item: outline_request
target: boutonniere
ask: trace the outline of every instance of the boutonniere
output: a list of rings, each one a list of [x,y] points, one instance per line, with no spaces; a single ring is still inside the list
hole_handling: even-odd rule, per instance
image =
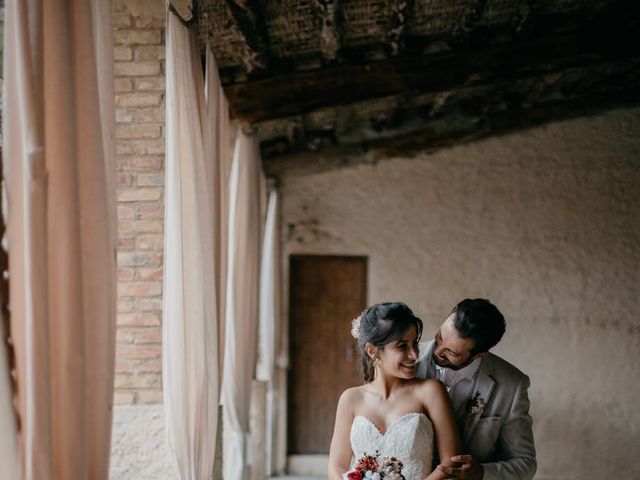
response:
[[[485,399],[481,396],[480,392],[475,392],[474,396],[470,399],[468,404],[467,411],[467,415],[472,416],[480,416],[486,406]]]

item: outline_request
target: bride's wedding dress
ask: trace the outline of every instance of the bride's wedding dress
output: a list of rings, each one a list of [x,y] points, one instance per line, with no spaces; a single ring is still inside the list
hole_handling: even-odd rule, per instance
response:
[[[425,414],[415,412],[402,415],[390,425],[384,434],[367,418],[363,416],[356,416],[351,426],[350,441],[356,461],[366,454],[372,455],[379,454],[380,463],[384,457],[395,457],[402,461],[403,465],[402,473],[406,480],[424,480],[431,472],[433,456],[434,436],[432,423]]]

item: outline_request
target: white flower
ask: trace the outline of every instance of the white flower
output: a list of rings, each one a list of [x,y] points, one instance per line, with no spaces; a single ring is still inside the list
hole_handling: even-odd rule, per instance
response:
[[[362,315],[360,315],[352,320],[351,334],[353,338],[357,339],[359,338],[359,334],[360,326]]]
[[[380,473],[378,472],[367,471],[365,474],[365,479],[370,480],[380,480],[381,478]]]

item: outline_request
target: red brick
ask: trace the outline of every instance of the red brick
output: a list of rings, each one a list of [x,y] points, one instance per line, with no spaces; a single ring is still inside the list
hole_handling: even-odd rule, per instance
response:
[[[113,15],[112,20],[112,24],[114,28],[118,29],[122,28],[129,27],[132,25],[132,19],[130,15],[126,14],[120,14],[116,15]]]
[[[159,201],[162,197],[162,189],[156,188],[145,187],[143,188],[137,188],[121,189],[118,193],[118,202],[129,202],[152,201]]]
[[[153,108],[138,108],[129,112],[132,115],[136,122],[141,123],[164,123],[166,114],[164,106],[161,106]]]
[[[151,313],[132,313],[128,314],[118,314],[117,319],[117,323],[118,327],[123,326],[159,326],[160,322],[157,316]]]
[[[141,390],[137,392],[138,396],[137,401],[138,404],[158,404],[163,403],[163,395],[162,391],[158,389],[159,390]]]
[[[118,295],[140,297],[155,296],[162,294],[162,283],[158,282],[137,282],[133,283],[118,283]]]
[[[157,358],[161,357],[161,345],[156,345],[150,344],[148,345],[116,345],[116,355],[120,355],[124,358]]]
[[[119,237],[118,240],[117,247],[119,251],[130,251],[134,249],[135,245],[135,241],[136,241],[134,237]]]
[[[163,251],[164,245],[164,237],[161,235],[152,235],[142,235],[138,236],[137,241],[137,248],[142,251]]]
[[[118,205],[117,209],[117,213],[118,219],[130,219],[134,218],[135,213],[135,209],[133,207],[124,205]]]
[[[145,77],[143,78],[138,78],[134,79],[134,86],[137,91],[165,91],[165,82],[163,77]]]
[[[162,173],[160,174],[139,174],[137,177],[136,182],[138,186],[164,186],[165,175]]]
[[[162,339],[161,329],[148,329],[145,331],[136,333],[135,338],[135,344],[156,344],[161,343]]]
[[[160,219],[164,218],[164,205],[139,205],[137,209],[138,218],[147,220],[154,219]]]
[[[134,57],[136,61],[165,60],[165,46],[161,45],[153,46],[139,46],[135,47],[134,52]]]
[[[132,123],[134,119],[134,115],[128,110],[123,108],[117,108],[115,112],[115,119],[117,124],[128,123]]]
[[[137,375],[115,374],[115,388],[121,389],[144,388],[161,388],[161,376],[157,374],[139,374]]]
[[[145,30],[125,29],[114,31],[114,40],[116,45],[150,45],[154,44],[158,45],[161,44],[162,38],[161,31],[158,29]]]
[[[138,268],[136,274],[137,272],[137,280],[154,281],[163,281],[163,267],[158,267],[156,268]]]
[[[135,369],[136,373],[162,373],[162,361],[161,357],[156,359],[136,360]]]
[[[136,184],[137,182],[137,176],[133,174],[129,173],[118,173],[117,176],[117,183],[118,187],[127,186],[132,186]]]
[[[122,298],[118,298],[117,308],[118,318],[119,320],[120,315],[130,313],[135,311],[136,307],[135,300]]]
[[[117,280],[120,282],[126,282],[133,281],[135,277],[136,272],[135,269],[131,268],[118,267],[117,270]]]
[[[130,77],[151,76],[160,75],[162,71],[160,61],[135,62],[133,61],[123,61],[114,63],[114,75],[117,77]]]
[[[154,27],[161,28],[165,27],[165,16],[158,16],[146,15],[144,16],[138,16],[134,17],[134,23],[135,27],[140,28],[147,28]]]
[[[130,92],[131,92],[133,88],[133,84],[130,78],[116,78],[114,82],[114,85],[115,93]]]
[[[136,392],[124,391],[114,390],[114,404],[119,405],[131,405],[136,403],[137,394]]]
[[[162,220],[147,220],[143,221],[139,221],[133,222],[132,227],[132,232],[139,233],[159,233],[163,232],[164,226]]]
[[[122,61],[131,61],[133,58],[133,50],[126,46],[115,46],[113,54],[115,62]]]
[[[147,171],[164,172],[164,160],[156,156],[136,156],[138,157],[124,158],[119,158],[117,161],[118,171]]]
[[[138,252],[124,252],[122,253],[118,253],[117,260],[119,266],[158,266],[162,264],[162,254],[147,252],[142,253]]]
[[[136,308],[138,311],[145,312],[149,311],[158,312],[158,315],[160,315],[162,310],[162,298],[154,298],[149,297],[145,298],[136,298]]]
[[[136,333],[130,329],[118,328],[116,332],[116,344],[133,344],[136,337]],[[128,372],[132,372],[131,366],[129,362],[127,362],[123,359],[121,359],[121,362],[126,362],[129,367]],[[116,365],[116,371],[117,369],[117,363]]]

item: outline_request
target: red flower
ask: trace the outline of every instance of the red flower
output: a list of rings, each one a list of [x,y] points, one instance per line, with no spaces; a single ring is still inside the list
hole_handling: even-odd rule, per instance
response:
[[[358,469],[351,471],[348,474],[348,480],[361,480],[362,478],[362,476],[360,470],[356,470]]]

